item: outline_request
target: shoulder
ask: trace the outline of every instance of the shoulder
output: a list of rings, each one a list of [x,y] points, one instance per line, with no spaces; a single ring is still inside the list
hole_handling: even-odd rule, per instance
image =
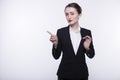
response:
[[[69,30],[69,26],[64,27],[60,28],[57,30],[57,33],[63,33],[68,31]]]
[[[91,30],[85,28],[81,28],[81,32],[82,36],[86,36],[87,35],[91,36]]]
[[[84,28],[81,27],[81,31],[87,32],[91,32],[91,30]]]
[[[60,28],[59,27],[58,31],[64,31],[69,29],[69,26],[64,27]]]

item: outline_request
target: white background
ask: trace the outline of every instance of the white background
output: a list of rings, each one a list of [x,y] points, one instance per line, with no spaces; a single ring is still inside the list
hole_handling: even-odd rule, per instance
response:
[[[55,60],[52,56],[51,49],[52,49],[52,45],[50,41],[49,40],[50,36],[46,31],[48,30],[55,34],[57,29],[68,25],[64,14],[64,7],[69,3],[74,1],[72,0],[20,0],[0,0],[0,80],[57,80],[57,78],[56,73],[60,62],[61,56],[59,60]],[[120,0],[74,0],[82,7],[83,11],[82,16],[79,21],[82,27],[90,29],[92,32],[94,45],[96,54],[94,58],[90,59],[86,57],[90,76],[89,75],[89,80],[120,80]]]

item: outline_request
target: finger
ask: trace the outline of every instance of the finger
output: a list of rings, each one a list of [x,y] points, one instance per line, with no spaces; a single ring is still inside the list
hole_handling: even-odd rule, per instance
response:
[[[87,36],[83,37],[83,39],[91,39],[91,37],[90,36]]]
[[[87,43],[91,43],[91,40],[87,39],[86,41]]]
[[[57,40],[55,39],[50,39],[51,42],[55,42]]]
[[[89,36],[85,36],[88,38],[86,39],[91,39],[91,37]]]
[[[87,36],[87,39],[90,41],[93,39],[89,36]]]
[[[52,37],[53,35],[50,31],[47,31]]]
[[[57,38],[53,36],[52,35],[50,39],[53,40],[57,40]]]
[[[91,40],[87,39],[85,42],[88,44],[92,43],[91,42]]]
[[[81,38],[84,39],[86,39],[86,37]]]
[[[50,41],[57,41],[57,39],[55,38],[50,38]]]
[[[86,36],[85,37],[81,38],[85,40],[89,38]]]
[[[53,37],[52,39],[52,37],[49,39],[54,40],[55,40],[57,39]]]

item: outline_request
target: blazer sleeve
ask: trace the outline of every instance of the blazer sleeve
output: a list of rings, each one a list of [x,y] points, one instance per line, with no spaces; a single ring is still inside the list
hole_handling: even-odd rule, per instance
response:
[[[93,58],[95,54],[95,52],[93,44],[93,39],[90,45],[90,49],[88,50],[86,50],[86,54],[89,58]],[[89,31],[89,35],[92,39],[91,31]]]
[[[60,57],[61,53],[61,44],[60,35],[60,31],[58,29],[57,34],[58,40],[58,44],[56,48],[55,49],[54,44],[52,50],[52,54],[55,59],[58,59]]]

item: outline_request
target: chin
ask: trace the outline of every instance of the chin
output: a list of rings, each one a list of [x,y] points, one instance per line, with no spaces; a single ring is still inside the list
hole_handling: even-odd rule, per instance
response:
[[[69,22],[69,25],[73,25],[75,23]]]
[[[71,26],[75,24],[76,23],[69,23],[70,26],[71,24]]]
[[[71,26],[77,24],[77,22],[69,22],[69,26],[70,24]]]

